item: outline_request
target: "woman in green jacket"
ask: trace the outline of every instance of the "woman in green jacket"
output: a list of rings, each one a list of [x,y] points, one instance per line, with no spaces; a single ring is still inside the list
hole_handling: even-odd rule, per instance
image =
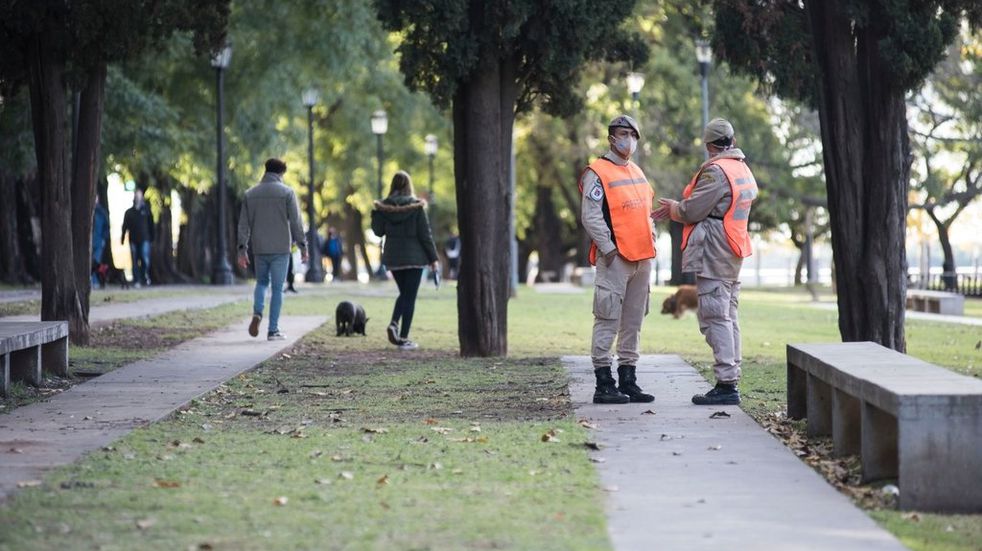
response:
[[[421,281],[423,268],[429,266],[431,270],[436,270],[438,257],[425,209],[427,203],[415,197],[410,175],[403,171],[398,171],[393,178],[388,196],[383,201],[375,201],[372,213],[372,230],[380,237],[386,237],[381,261],[392,273],[399,290],[387,333],[390,342],[405,350],[412,350],[418,348],[417,344],[408,338],[413,317],[416,298]]]

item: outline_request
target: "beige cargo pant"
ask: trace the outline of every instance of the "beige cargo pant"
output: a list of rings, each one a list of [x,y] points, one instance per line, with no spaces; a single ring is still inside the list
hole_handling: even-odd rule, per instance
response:
[[[738,308],[740,285],[739,281],[726,281],[697,277],[698,306],[697,315],[701,332],[712,349],[714,357],[714,370],[717,380],[724,383],[735,383],[739,381],[741,373],[741,337],[738,319]]]
[[[619,365],[636,365],[639,355],[639,339],[642,323],[649,310],[649,284],[651,269],[651,260],[644,260],[635,262],[629,261],[618,255],[612,262],[610,266],[606,266],[603,260],[597,259],[593,313],[595,318],[592,336],[591,355],[594,369],[612,366],[611,350],[615,336],[617,337],[617,353]]]

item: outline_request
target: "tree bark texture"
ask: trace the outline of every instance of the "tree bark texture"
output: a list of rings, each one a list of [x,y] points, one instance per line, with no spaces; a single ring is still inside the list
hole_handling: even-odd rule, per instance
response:
[[[74,264],[75,286],[81,308],[81,317],[77,323],[77,333],[73,331],[73,343],[87,345],[89,341],[89,325],[88,321],[92,246],[91,238],[97,174],[100,165],[102,116],[104,109],[106,74],[106,65],[100,65],[89,73],[80,94],[77,117],[78,123],[72,165],[71,229]]]
[[[557,215],[552,195],[553,190],[550,185],[541,182],[536,188],[536,204],[534,217],[535,247],[539,254],[537,282],[559,281],[564,267],[564,245],[561,239],[563,233],[562,222]]]
[[[45,321],[65,320],[69,322],[70,339],[74,342],[79,335],[87,335],[85,316],[77,291],[73,255],[71,193],[66,136],[68,136],[66,93],[64,83],[65,59],[62,51],[48,45],[58,43],[50,27],[29,39],[27,60],[28,66],[32,121],[42,200],[42,241],[41,264],[42,298],[41,319]]]
[[[20,183],[14,175],[0,168],[0,281],[11,284],[20,284],[29,282],[24,265],[24,259],[21,253],[19,217],[17,215],[18,206],[17,193]],[[26,232],[30,228],[23,228]]]
[[[899,351],[905,351],[904,319],[906,286],[905,227],[910,156],[904,90],[891,85],[892,80],[877,49],[887,32],[875,17],[866,27],[852,26],[843,0],[810,0],[806,2],[816,60],[822,75],[819,91],[819,110],[836,279],[840,334],[844,341],[872,341]]]
[[[949,233],[950,223],[953,219],[949,219],[947,223],[939,218],[936,214],[934,208],[926,208],[926,212],[936,226],[940,243],[943,251],[943,271],[941,280],[945,290],[950,291],[956,290],[957,286],[957,281],[955,261]]]
[[[173,238],[172,204],[171,195],[174,188],[174,183],[170,176],[164,172],[158,170],[153,177],[160,199],[160,207],[155,226],[154,239],[151,248],[151,278],[154,283],[165,284],[190,282],[189,278],[179,272],[176,265],[175,250]]]
[[[517,89],[514,61],[500,58],[489,46],[483,46],[477,68],[466,82],[461,84],[453,99],[455,177],[458,221],[462,249],[458,287],[458,332],[461,355],[465,357],[503,356],[507,354],[507,305],[509,297],[510,247],[508,232],[511,205],[509,175],[511,145]]]

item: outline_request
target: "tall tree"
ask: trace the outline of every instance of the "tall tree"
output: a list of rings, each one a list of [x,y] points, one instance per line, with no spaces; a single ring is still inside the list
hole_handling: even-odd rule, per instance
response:
[[[516,113],[528,110],[538,100],[546,110],[557,115],[574,112],[581,106],[580,98],[570,92],[582,66],[588,59],[636,57],[642,62],[647,52],[640,42],[620,29],[621,22],[630,14],[635,1],[604,1],[574,0],[557,4],[532,0],[505,1],[458,0],[375,0],[380,20],[390,31],[402,33],[400,66],[411,89],[427,91],[439,107],[452,106],[454,134],[454,161],[458,218],[462,250],[458,295],[458,332],[462,356],[490,356],[507,354],[507,303],[509,295],[510,249],[507,228],[512,207],[509,180],[513,126]]]
[[[108,65],[135,55],[179,30],[194,31],[200,52],[212,48],[224,35],[229,0],[139,0],[82,0],[74,2],[41,0],[34,2],[7,2],[0,5],[0,41],[4,43],[5,57],[21,61],[22,67],[9,61],[0,64],[0,81],[9,82],[26,79],[30,92],[39,181],[43,192],[42,293],[42,320],[68,320],[73,343],[88,343],[88,309],[92,211],[101,144],[102,117]],[[76,91],[73,126],[68,122],[68,84]],[[68,148],[71,125],[74,149]]]
[[[836,277],[840,335],[846,341],[870,340],[901,351],[905,350],[904,315],[906,284],[905,227],[910,160],[905,94],[919,84],[939,61],[956,34],[959,17],[965,15],[976,24],[982,22],[982,4],[969,0],[804,0],[716,0],[714,50],[732,65],[754,75],[782,96],[807,100],[819,110]]]

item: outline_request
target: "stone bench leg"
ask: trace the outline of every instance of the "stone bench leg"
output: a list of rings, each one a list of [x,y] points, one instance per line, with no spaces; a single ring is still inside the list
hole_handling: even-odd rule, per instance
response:
[[[5,397],[9,395],[10,382],[10,353],[4,354],[0,358],[0,395]]]
[[[973,404],[958,412],[930,415],[922,409],[913,408],[908,412],[902,412],[899,424],[899,466],[900,508],[951,513],[982,513],[982,491],[978,488],[982,477],[982,404]]]
[[[859,400],[838,389],[833,389],[832,398],[832,421],[833,451],[835,456],[855,455],[861,452],[861,404]]]
[[[807,400],[806,383],[807,373],[789,362],[787,365],[787,414],[789,419],[802,419],[806,417],[807,413]]]
[[[867,403],[863,403],[861,407],[861,457],[863,481],[868,482],[877,480],[897,478],[899,473],[898,468],[898,426],[897,419],[888,413]]]
[[[68,338],[66,337],[42,345],[42,352],[41,354],[43,371],[62,377],[68,377]]]
[[[23,350],[18,350],[10,352],[10,375],[12,380],[17,381],[23,381],[36,386],[40,384],[42,379],[41,366],[41,350],[40,345]]]
[[[831,386],[812,375],[808,373],[806,383],[807,436],[811,437],[816,436],[823,436],[832,434],[832,391]]]

